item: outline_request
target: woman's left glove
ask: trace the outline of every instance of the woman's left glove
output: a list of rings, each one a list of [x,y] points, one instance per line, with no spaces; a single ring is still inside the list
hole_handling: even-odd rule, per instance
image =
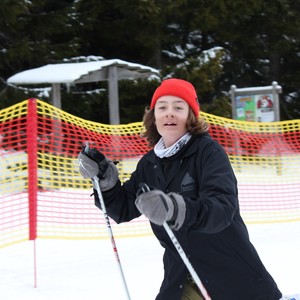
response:
[[[85,149],[79,153],[78,157],[79,165],[79,171],[84,178],[91,178],[93,179],[96,175],[99,179],[99,183],[102,191],[108,190],[114,187],[118,180],[118,172],[117,168],[113,162],[109,160],[99,151],[96,149],[93,148],[89,149]]]
[[[173,192],[166,194],[159,190],[151,190],[141,194],[136,199],[135,203],[139,211],[143,214],[153,223],[161,226],[166,221],[173,230],[179,230],[182,226],[184,222],[186,213],[186,205],[184,200],[182,196],[178,194]]]

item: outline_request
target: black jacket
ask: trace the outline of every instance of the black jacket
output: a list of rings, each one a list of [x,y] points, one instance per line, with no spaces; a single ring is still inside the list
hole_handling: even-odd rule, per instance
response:
[[[174,233],[207,290],[213,300],[278,300],[282,296],[276,284],[265,268],[249,238],[247,229],[240,215],[238,199],[237,182],[228,158],[222,147],[207,134],[194,135],[183,149],[175,155],[169,158],[159,159],[152,150],[142,157],[130,179],[122,185],[119,181],[114,188],[103,193],[108,215],[117,223],[128,221],[141,215],[135,206],[136,193],[140,183],[145,183],[152,187],[159,189],[167,193],[172,191],[181,194],[184,198],[187,208],[185,221],[181,229]],[[187,275],[187,270],[172,242],[162,226],[151,224],[154,233],[165,250],[163,259],[165,273],[161,288],[156,300],[181,300],[183,284]],[[95,193],[96,206],[100,207],[97,193]]]

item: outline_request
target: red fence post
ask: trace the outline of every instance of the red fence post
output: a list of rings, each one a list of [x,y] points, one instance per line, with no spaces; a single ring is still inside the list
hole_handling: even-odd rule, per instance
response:
[[[29,212],[29,240],[35,240],[37,236],[37,195],[38,187],[37,168],[38,164],[37,157],[37,110],[36,99],[32,98],[28,99],[27,114],[27,144],[28,166],[28,190]]]

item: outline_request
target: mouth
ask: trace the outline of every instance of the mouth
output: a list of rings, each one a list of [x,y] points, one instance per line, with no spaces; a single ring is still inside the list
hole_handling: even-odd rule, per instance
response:
[[[172,127],[178,125],[176,123],[168,122],[169,123],[165,123],[164,126],[168,127]]]

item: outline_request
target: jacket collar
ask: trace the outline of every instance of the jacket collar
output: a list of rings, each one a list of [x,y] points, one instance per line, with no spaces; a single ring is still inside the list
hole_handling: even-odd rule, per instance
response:
[[[208,134],[209,133],[205,133],[201,134],[197,134],[193,135],[186,145],[177,153],[174,155],[166,159],[174,160],[172,159],[177,159],[179,156],[181,159],[189,156],[194,154],[197,151],[198,147],[197,148],[198,143],[201,139],[203,136],[207,136]],[[162,159],[155,155],[153,148],[148,154],[146,159],[152,163],[155,163],[156,161]]]

